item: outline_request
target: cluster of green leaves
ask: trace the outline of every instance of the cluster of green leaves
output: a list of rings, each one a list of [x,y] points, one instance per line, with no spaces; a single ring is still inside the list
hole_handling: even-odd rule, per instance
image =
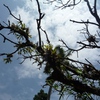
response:
[[[59,91],[60,98],[61,100],[61,98],[67,90],[68,93],[68,85],[67,87],[66,85],[59,82],[55,82],[55,80],[53,79],[48,80],[48,79],[52,74],[55,69],[54,68],[54,67],[58,67],[56,68],[58,69],[62,72],[63,72],[64,75],[70,79],[72,79],[72,77],[70,73],[66,68],[66,67],[61,64],[64,63],[64,64],[69,66],[70,64],[70,63],[67,59],[66,61],[66,57],[70,56],[72,52],[70,50],[67,52],[65,52],[63,48],[58,45],[55,47],[54,47],[51,45],[45,45],[44,48],[46,55],[45,53],[46,64],[44,69],[44,73],[48,74],[49,75],[47,79],[46,78],[46,83],[50,86],[54,87],[52,88],[54,89],[58,91]],[[73,89],[72,91],[70,87],[69,90],[70,88],[70,95],[73,91]],[[59,75],[58,76],[59,78]]]
[[[44,70],[44,73],[49,74],[53,71],[53,70],[50,64],[49,65],[49,60],[52,59],[52,58],[55,54],[56,53],[54,49],[53,50],[53,45],[49,44],[50,45],[44,45],[43,49],[44,49],[45,52],[44,57],[45,58],[43,58],[46,62]]]
[[[84,92],[83,94],[78,93],[74,95],[76,96],[74,98],[77,100],[77,99],[80,100],[94,100],[91,95],[92,94],[88,93]]]
[[[33,100],[47,100],[47,93],[43,92],[45,91],[41,89],[39,93],[38,94],[34,96]]]
[[[25,37],[30,37],[31,39],[31,35],[29,33],[29,29],[30,28],[26,27],[25,23],[20,22],[16,24],[14,23],[12,23],[10,27],[11,27],[11,31],[10,29],[11,33],[13,33],[15,35],[18,40],[24,40]]]
[[[15,46],[18,48],[19,48],[18,53],[19,55],[24,54],[32,54],[32,53],[34,50],[35,49],[30,46],[26,46],[28,45],[25,43],[20,43],[20,41],[18,45]]]
[[[44,49],[45,52],[43,60],[44,59],[46,61],[45,70],[44,68],[44,73],[48,74],[52,73],[54,67],[56,67],[61,68],[59,69],[63,72],[67,72],[66,74],[70,74],[68,72],[66,69],[67,68],[60,63],[64,63],[64,64],[69,66],[70,64],[68,60],[66,60],[66,57],[70,56],[72,52],[70,50],[66,53],[63,48],[58,45],[56,47],[52,47],[54,46],[50,44],[48,45],[44,45],[43,49]]]
[[[14,47],[17,49],[13,52],[8,54],[4,54],[6,55],[6,58],[4,58],[4,62],[7,63],[8,63],[12,62],[12,58],[15,53],[17,52],[19,56],[20,55],[28,54],[26,55],[30,54],[31,55],[34,50],[35,49],[27,44],[29,42],[29,38],[31,38],[31,36],[29,32],[29,28],[27,27],[26,27],[25,23],[19,22],[17,24],[13,23],[7,27],[10,29],[10,33],[12,33],[16,38],[17,39],[15,43],[15,41],[13,42],[12,40],[12,43],[14,43]]]
[[[12,61],[12,59],[10,59],[14,56],[11,54],[7,54],[7,56],[8,57],[4,58],[4,61],[7,65],[7,63],[11,63]]]
[[[73,52],[69,50],[69,51],[66,52],[66,51],[64,51],[64,49],[60,47],[59,45],[55,47],[53,47],[52,45],[46,45],[44,46],[45,53],[47,53],[45,54],[45,57],[44,57],[46,62],[46,65],[45,64],[44,73],[48,74],[49,76],[48,77],[50,77],[52,74],[54,70],[54,68],[53,67],[56,67],[60,69],[61,72],[63,72],[64,75],[67,77],[67,79],[72,80],[74,79],[77,80],[83,83],[83,84],[88,84],[89,86],[93,86],[94,85],[94,82],[88,79],[85,79],[85,78],[84,79],[82,75],[83,75],[83,70],[79,68],[77,68],[75,69],[75,67],[73,67],[74,65],[68,61],[66,58],[69,57]],[[71,87],[65,84],[63,84],[59,82],[55,82],[54,79],[50,79],[49,81],[47,77],[46,83],[47,83],[49,86],[52,86],[53,88],[54,89],[59,92],[59,95],[60,95],[59,99],[61,99],[65,95],[65,93],[70,95],[75,95],[75,97],[79,99],[79,98],[84,98],[82,100],[87,100],[87,98],[92,98],[90,93],[84,93],[79,95],[79,94],[77,95],[77,92],[75,92],[75,89],[73,87]],[[78,76],[74,74],[73,73],[66,69],[66,66],[70,66],[70,67],[73,67],[77,74],[78,74]],[[55,62],[55,66],[53,66],[52,61],[51,60],[53,60]],[[73,86],[74,84],[72,84],[71,82],[72,86]],[[64,63],[64,65],[62,63]],[[66,65],[66,66],[63,66]],[[58,77],[59,77],[59,74]],[[50,61],[49,60],[50,60]],[[90,99],[89,100],[90,100]]]
[[[64,59],[65,53],[64,55],[64,51],[61,47],[60,49],[60,46],[56,46],[54,49],[53,45],[49,44],[50,45],[44,45],[44,48],[43,48],[45,52],[44,54],[44,58],[43,58],[46,62],[46,67],[45,65],[44,73],[49,74],[53,71],[53,67],[60,66],[59,65]],[[54,62],[56,65],[54,66]]]

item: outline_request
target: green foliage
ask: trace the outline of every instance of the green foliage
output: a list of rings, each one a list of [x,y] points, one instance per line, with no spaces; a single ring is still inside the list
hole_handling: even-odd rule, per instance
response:
[[[83,72],[81,71],[83,70],[77,69],[76,68],[76,72],[81,75],[82,75]]]
[[[46,74],[50,74],[52,71],[53,70],[49,63],[46,63],[45,67],[44,68],[44,73]]]
[[[54,50],[56,51],[56,53],[58,56],[63,58],[65,56],[63,48],[62,49],[59,45],[57,46],[56,46]]]
[[[94,100],[91,96],[91,94],[87,93],[82,93],[84,94],[77,93],[75,97],[75,99],[82,100]]]
[[[20,47],[19,51],[18,52],[19,55],[24,54],[30,54],[35,50],[33,48],[29,47]]]
[[[53,51],[53,47],[50,43],[49,45],[44,45],[43,48],[45,52],[44,53],[43,60],[44,58],[45,64],[44,73],[46,74],[50,74],[52,70],[52,68],[50,64],[51,63],[49,63],[53,56],[55,52]]]
[[[12,62],[11,57],[8,57],[3,59],[6,64],[9,63],[11,63]]]
[[[9,63],[13,62],[12,61],[11,59],[13,56],[13,54],[7,54],[6,58],[3,59],[6,64]]]
[[[10,32],[14,34],[18,40],[24,40],[24,38],[31,38],[31,35],[29,33],[29,28],[25,26],[25,24],[21,22],[20,22],[17,24],[12,23],[10,27],[11,27]]]
[[[59,46],[53,47],[52,45],[49,45],[45,46],[45,52],[47,55],[46,54],[47,59],[46,57],[46,62],[44,70],[44,73],[48,74],[48,76],[46,80],[46,82],[48,85],[54,87],[52,88],[58,91],[59,91],[60,98],[59,96],[60,100],[61,99],[66,91],[68,92],[70,90],[70,95],[72,92],[70,89],[70,88],[71,87],[67,87],[67,86],[58,82],[55,82],[54,76],[52,76],[55,72],[56,74],[56,69],[62,72],[63,72],[63,73],[68,79],[72,79],[71,73],[65,68],[67,67],[63,65],[63,63],[68,66],[72,66],[68,60],[66,58],[70,56],[72,52],[70,50],[67,52],[65,52],[63,48],[58,45]],[[58,77],[59,79],[59,75],[58,73]],[[69,90],[67,89],[69,88]]]
[[[36,93],[38,94],[34,96],[33,100],[47,100],[47,93],[43,92],[45,91],[41,89],[39,93]]]

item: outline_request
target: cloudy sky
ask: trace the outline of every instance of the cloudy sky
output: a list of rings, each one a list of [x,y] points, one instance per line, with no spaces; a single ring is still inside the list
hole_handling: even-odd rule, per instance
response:
[[[44,85],[45,80],[46,76],[41,72],[43,72],[42,68],[41,70],[38,70],[38,66],[36,64],[32,65],[32,61],[28,60],[26,61],[22,64],[21,65],[19,64],[21,60],[17,60],[17,55],[15,55],[15,56],[12,63],[8,64],[4,64],[3,59],[4,58],[0,57],[0,100],[32,100],[32,99],[37,92],[42,88],[41,85]],[[57,40],[62,39],[68,44],[69,47],[73,48],[77,48],[78,46],[76,42],[82,40],[84,41],[84,38],[82,34],[78,34],[81,32],[77,31],[77,30],[81,29],[85,26],[83,25],[74,24],[68,20],[71,20],[69,19],[80,20],[78,21],[83,20],[91,19],[91,21],[95,21],[95,20],[90,14],[87,8],[86,3],[83,2],[77,6],[72,10],[69,8],[61,10],[62,9],[55,10],[54,6],[57,4],[55,3],[52,5],[48,4],[43,0],[40,1],[41,5],[41,8],[42,12],[46,14],[43,20],[42,21],[42,26],[47,32],[50,40],[53,45],[63,44]],[[8,18],[11,22],[15,22],[15,20],[10,16],[8,10],[2,5],[5,4],[11,9],[12,13],[16,16],[21,15],[21,18],[26,25],[30,27],[30,34],[31,34],[33,38],[33,43],[35,40],[36,42],[38,38],[37,35],[36,24],[36,20],[38,17],[37,6],[35,0],[32,2],[29,0],[20,0],[20,2],[17,0],[1,0],[0,7],[0,22],[3,23],[3,21],[7,22]],[[95,59],[99,59],[97,55],[98,55],[99,51],[96,49],[92,50],[86,50],[82,51],[79,53],[79,57],[77,58],[77,53],[75,53],[72,55],[73,59],[81,59],[79,60],[84,61],[85,58],[87,58],[95,64],[96,64]],[[0,37],[0,44],[1,50],[0,48],[0,53],[4,52],[9,51],[9,52],[13,50],[13,48],[11,44],[7,43],[5,45],[1,42],[3,41],[2,37]],[[97,27],[95,27],[91,25],[90,27],[90,31],[92,32],[93,36],[96,32]],[[42,34],[42,39],[45,43],[46,41],[45,34]],[[52,100],[53,100],[57,99],[57,95],[53,95],[52,98]],[[6,35],[7,34],[7,30],[1,32]],[[100,8],[98,5],[98,12],[100,12]],[[72,98],[69,98],[69,100],[72,100]],[[100,4],[100,1],[98,0],[99,1],[98,4]],[[13,39],[12,37],[9,38]],[[92,3],[93,0],[91,0]]]

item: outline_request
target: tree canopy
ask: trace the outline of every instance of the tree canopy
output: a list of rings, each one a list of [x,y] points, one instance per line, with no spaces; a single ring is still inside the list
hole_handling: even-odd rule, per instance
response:
[[[13,59],[13,55],[17,54],[23,58],[22,64],[26,59],[32,59],[33,63],[37,63],[37,66],[40,66],[39,69],[43,68],[44,65],[44,69],[43,73],[47,74],[46,83],[44,86],[48,86],[49,84],[50,88],[48,94],[48,100],[50,100],[50,96],[51,94],[52,88],[56,90],[59,94],[59,99],[64,96],[65,92],[66,93],[70,95],[74,95],[75,99],[76,100],[80,99],[85,100],[94,100],[93,95],[100,96],[100,70],[95,67],[86,57],[85,61],[87,62],[83,62],[70,58],[70,56],[75,52],[77,52],[77,54],[81,51],[85,49],[89,49],[91,50],[95,49],[99,50],[100,46],[99,40],[97,40],[97,36],[98,37],[100,38],[100,17],[97,8],[97,1],[99,0],[93,0],[93,7],[91,4],[89,0],[65,0],[67,1],[59,0],[47,0],[48,6],[50,2],[51,3],[57,2],[56,8],[59,9],[67,9],[67,7],[72,7],[73,9],[81,2],[85,2],[91,15],[94,17],[95,21],[93,23],[92,21],[88,19],[79,21],[70,19],[71,22],[79,24],[83,24],[85,27],[79,31],[83,34],[86,41],[76,41],[80,46],[78,49],[70,48],[64,40],[62,39],[58,40],[63,44],[61,45],[53,46],[53,45],[49,39],[48,34],[45,29],[42,28],[41,23],[41,22],[45,15],[41,10],[40,4],[38,0],[36,0],[38,11],[38,18],[36,19],[37,27],[38,39],[37,43],[34,43],[31,38],[29,27],[27,27],[20,17],[18,18],[14,15],[13,14],[7,5],[4,5],[8,10],[11,16],[17,20],[17,23],[11,23],[8,19],[8,23],[4,24],[0,23],[0,31],[7,29],[8,31],[8,35],[14,36],[16,37],[16,41],[12,40],[6,35],[2,33],[0,33],[0,34],[3,39],[3,43],[9,42],[14,45],[14,49],[15,50],[10,53],[5,52],[0,54],[0,56],[4,56],[4,62],[6,63],[10,63]],[[98,29],[95,34],[95,35],[92,34],[89,29],[89,25],[93,25],[97,27]],[[44,32],[47,40],[47,41],[46,45],[41,38],[42,32]],[[96,62],[100,67],[100,61],[98,60]],[[100,56],[99,54],[96,56]]]
[[[47,93],[44,93],[44,89],[43,91],[42,88],[38,94],[34,96],[33,100],[47,100]]]

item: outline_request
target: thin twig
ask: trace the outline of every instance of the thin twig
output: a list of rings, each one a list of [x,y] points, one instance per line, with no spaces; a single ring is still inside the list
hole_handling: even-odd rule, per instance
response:
[[[8,10],[11,16],[12,16],[21,23],[23,22],[21,21],[20,18],[15,17],[12,13],[8,6],[4,4],[3,4]]]

